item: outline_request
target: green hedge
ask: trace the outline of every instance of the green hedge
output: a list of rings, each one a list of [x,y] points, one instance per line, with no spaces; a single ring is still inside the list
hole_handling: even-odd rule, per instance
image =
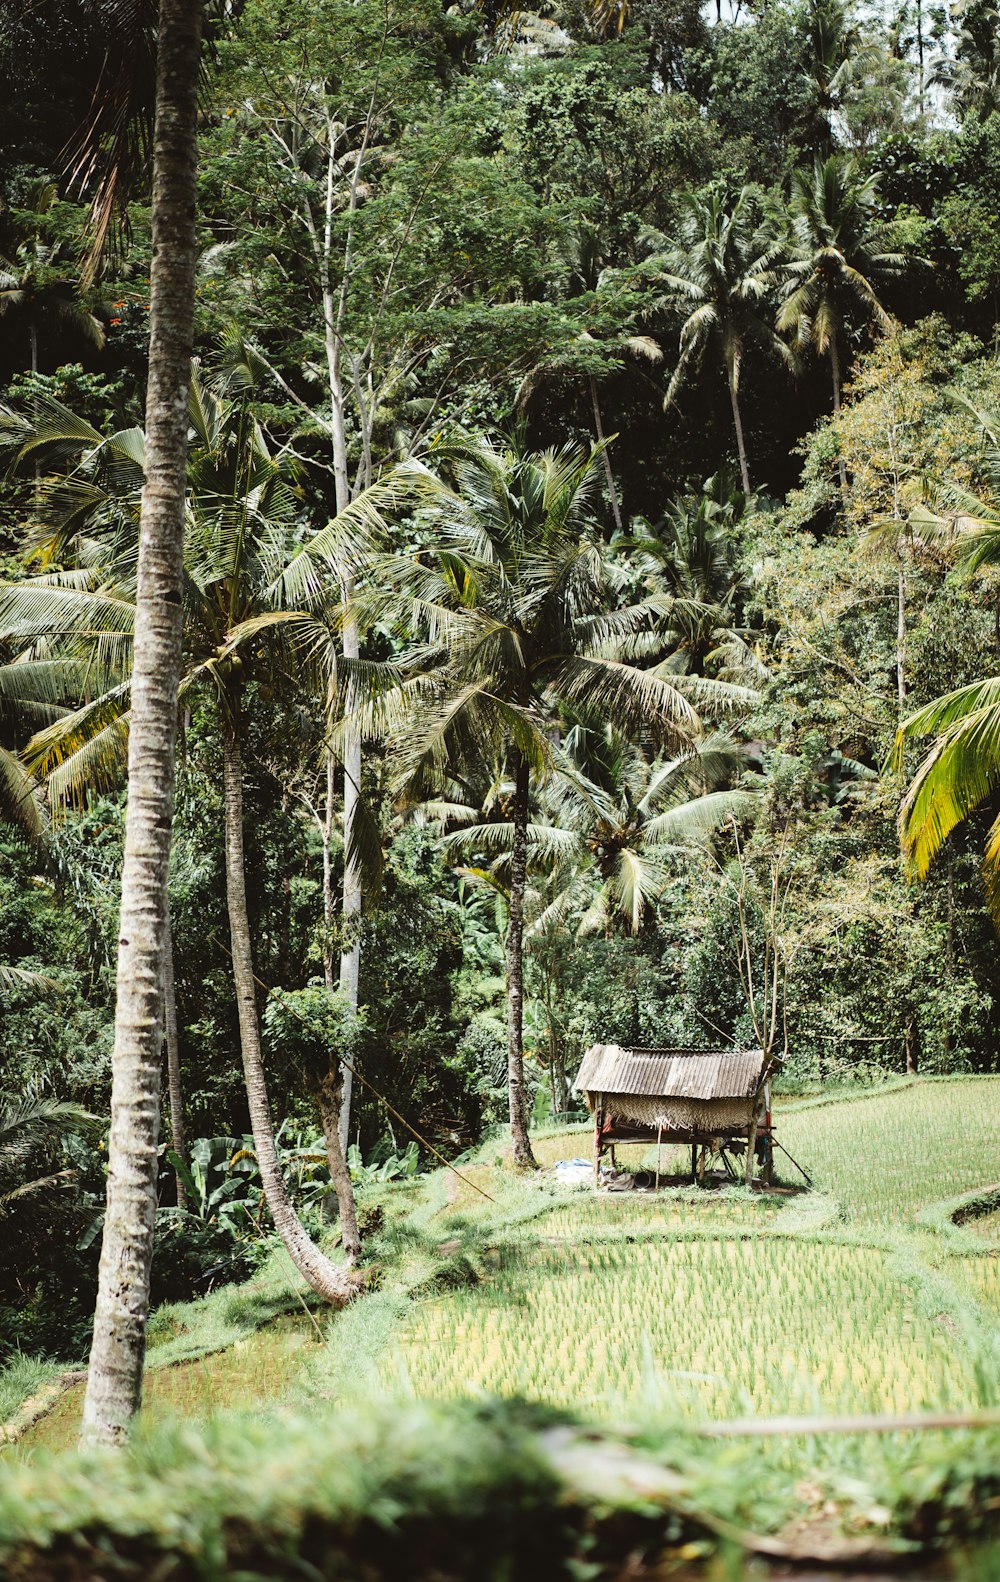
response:
[[[262,1582],[267,1579],[331,1582],[568,1582],[621,1576],[623,1564],[669,1565],[705,1556],[749,1517],[771,1531],[787,1518],[787,1446],[778,1441],[714,1443],[665,1427],[662,1434],[621,1440],[542,1409],[515,1403],[390,1406],[346,1413],[321,1397],[309,1416],[224,1416],[194,1425],[179,1423],[136,1435],[127,1449],[0,1458],[0,1576],[7,1582]],[[893,1518],[875,1544],[885,1558],[916,1557],[993,1534],[1000,1483],[1000,1433],[957,1433],[843,1441],[843,1474],[851,1477],[858,1511],[884,1501]],[[848,1518],[847,1546],[857,1523]]]
[[[587,1504],[569,1497],[536,1432],[540,1413],[508,1406],[409,1407],[343,1414],[324,1402],[314,1416],[241,1419],[231,1414],[195,1426],[179,1425],[136,1436],[129,1450],[43,1455],[23,1464],[0,1465],[0,1575],[15,1582],[101,1578],[213,1582],[281,1577],[370,1582],[375,1578],[475,1578],[490,1582],[536,1576],[550,1582],[575,1576],[596,1542]],[[656,1530],[662,1542],[685,1526],[668,1512],[657,1511]],[[653,1512],[620,1513],[647,1529]]]

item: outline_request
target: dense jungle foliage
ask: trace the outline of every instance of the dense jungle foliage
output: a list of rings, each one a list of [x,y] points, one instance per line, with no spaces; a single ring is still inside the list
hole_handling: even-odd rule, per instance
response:
[[[995,1071],[1000,959],[981,869],[992,784],[918,886],[901,860],[896,814],[927,742],[894,747],[900,722],[948,691],[992,674],[1000,657],[1000,584],[988,553],[962,554],[1000,511],[1000,61],[996,7],[789,0],[706,8],[694,0],[560,6],[511,19],[435,0],[245,0],[235,20],[213,22],[201,115],[196,393],[192,409],[186,669],[170,895],[187,1194],[179,1212],[166,1122],[153,1302],[180,1298],[252,1268],[266,1224],[248,1129],[227,918],[223,759],[233,720],[242,759],[246,874],[265,1053],[283,1165],[308,1223],[322,1225],[333,1192],[317,1147],[319,1074],[332,1047],[356,1066],[349,1135],[355,1180],[466,1150],[507,1117],[507,919],[517,798],[527,797],[523,1031],[529,1108],[537,1122],[581,1109],[568,1084],[589,1042],[767,1044],[795,1089],[891,1074]],[[87,261],[87,203],[65,155],[89,108],[83,66],[114,57],[113,7],[44,0],[0,12],[0,781],[0,1348],[80,1357],[92,1315],[106,1139],[124,807],[124,715],[147,351],[149,213],[140,169],[125,231],[96,274]],[[322,600],[317,546],[353,501],[367,558],[356,568],[361,659],[342,663],[343,616]],[[344,710],[354,709],[366,736],[356,843],[365,899],[360,919],[341,916]],[[567,534],[587,541],[587,579],[566,592],[541,496],[556,488]],[[331,962],[360,942],[358,1013],[331,991]],[[523,694],[509,680],[513,648],[534,666]],[[391,492],[364,517],[366,487]],[[502,597],[482,571],[503,564]]]

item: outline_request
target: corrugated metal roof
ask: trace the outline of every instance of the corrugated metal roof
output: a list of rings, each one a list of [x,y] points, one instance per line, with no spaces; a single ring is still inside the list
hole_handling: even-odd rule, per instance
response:
[[[766,1058],[761,1050],[716,1052],[685,1049],[624,1049],[615,1045],[594,1045],[586,1052],[574,1085],[574,1091],[581,1091],[706,1100],[750,1097],[758,1090]]]

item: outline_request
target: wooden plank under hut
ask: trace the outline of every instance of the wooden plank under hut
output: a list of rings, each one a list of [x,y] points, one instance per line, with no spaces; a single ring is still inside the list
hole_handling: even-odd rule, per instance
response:
[[[772,1175],[772,1128],[769,1080],[777,1060],[760,1050],[718,1050],[687,1048],[623,1048],[617,1045],[594,1044],[585,1054],[573,1090],[584,1093],[595,1120],[594,1162],[595,1186],[599,1181],[602,1156],[620,1143],[658,1144],[656,1182],[659,1186],[659,1152],[663,1144],[690,1146],[692,1180],[703,1180],[707,1161],[716,1156],[734,1181],[740,1168],[748,1186],[753,1178],[755,1163],[760,1162],[762,1181],[769,1186]]]

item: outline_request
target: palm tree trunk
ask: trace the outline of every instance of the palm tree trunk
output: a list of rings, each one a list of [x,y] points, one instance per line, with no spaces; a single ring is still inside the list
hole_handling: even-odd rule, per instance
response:
[[[748,496],[752,493],[752,489],[748,467],[740,408],[735,380],[731,372],[728,379],[732,411],[736,436],[743,493]]]
[[[841,407],[841,375],[838,342],[836,332],[832,331],[829,346],[833,392],[833,408],[834,414],[839,414]]]
[[[911,1015],[907,1022],[904,1035],[905,1065],[906,1074],[912,1076],[917,1075],[919,1060],[916,1019]]]
[[[606,448],[602,453],[603,462],[614,522],[618,532],[622,531],[623,523],[615,480],[608,453]],[[599,444],[603,444],[605,438],[596,381],[592,374],[589,379],[594,417],[596,438]]]
[[[168,907],[165,932],[164,955],[164,1030],[167,1059],[168,1093],[171,1127],[171,1140],[173,1152],[187,1165],[183,1102],[178,1039],[172,926]],[[186,1209],[186,1191],[181,1173],[175,1172],[177,1208]]]
[[[337,1268],[312,1242],[301,1224],[290,1199],[277,1156],[260,1041],[244,864],[242,762],[240,744],[240,698],[238,686],[231,686],[226,701],[226,714],[223,726],[223,756],[227,898],[244,1075],[253,1136],[264,1195],[276,1229],[295,1266],[317,1294],[330,1303],[341,1307],[357,1292],[357,1279],[346,1270]]]
[[[834,415],[840,414],[841,406],[841,374],[838,339],[834,329],[830,337],[829,351],[831,366],[833,393],[833,409]],[[845,461],[841,455],[838,462],[839,480],[842,494],[846,494],[847,488],[847,477]]]
[[[537,1168],[529,1137],[523,1066],[523,914],[527,859],[527,829],[529,806],[529,769],[522,756],[517,754],[513,816],[513,840],[507,950],[508,1064],[509,1109],[514,1163],[517,1168]]]
[[[84,1441],[114,1443],[124,1438],[141,1401],[155,1216],[163,1021],[163,963],[168,911],[167,882],[172,828],[178,693],[182,660],[182,556],[187,453],[187,401],[192,347],[196,240],[197,103],[203,0],[160,0],[153,168],[150,346],[146,412],[145,479],[141,512],[128,763],[128,797],[121,895],[106,1211],[82,1431]]]
[[[33,375],[38,374],[38,340],[37,327],[32,309],[29,319],[30,370]],[[36,514],[41,517],[41,462],[36,451],[34,463],[35,507]],[[40,425],[40,412],[37,391],[33,401],[35,430],[37,431]]]

